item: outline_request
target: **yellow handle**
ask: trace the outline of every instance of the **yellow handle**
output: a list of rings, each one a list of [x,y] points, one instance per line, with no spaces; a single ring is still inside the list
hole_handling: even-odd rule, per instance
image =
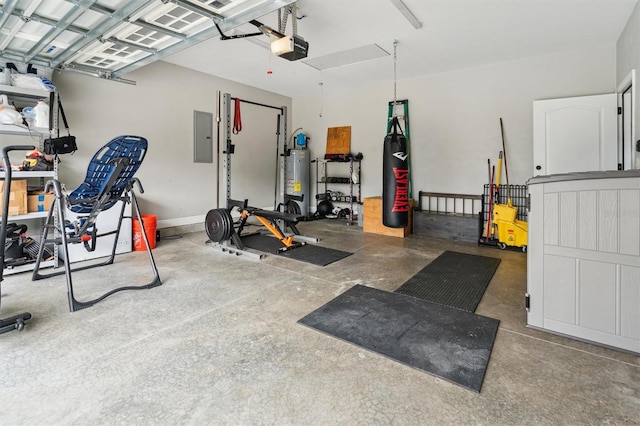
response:
[[[498,165],[498,169],[496,179],[496,186],[499,190],[499,188],[501,177],[501,173],[502,165],[503,153],[501,150],[499,153]]]

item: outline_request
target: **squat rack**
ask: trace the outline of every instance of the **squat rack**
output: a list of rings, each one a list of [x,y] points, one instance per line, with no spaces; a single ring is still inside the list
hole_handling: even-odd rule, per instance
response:
[[[284,193],[286,172],[286,159],[280,153],[279,148],[282,144],[284,154],[286,155],[287,145],[287,106],[278,107],[253,101],[233,97],[228,93],[223,94],[223,100],[225,115],[225,144],[223,154],[225,155],[223,164],[224,172],[223,176],[225,183],[225,194],[224,203],[231,198],[231,156],[235,151],[235,146],[232,142],[231,138],[232,130],[232,123],[231,104],[236,101],[243,103],[249,104],[272,109],[279,111],[277,129],[277,149],[276,153],[279,166],[276,172],[276,189],[274,210],[278,203],[284,203]],[[218,198],[216,201],[219,206],[220,201]],[[220,156],[219,149],[217,155]],[[280,195],[278,199],[278,191]]]

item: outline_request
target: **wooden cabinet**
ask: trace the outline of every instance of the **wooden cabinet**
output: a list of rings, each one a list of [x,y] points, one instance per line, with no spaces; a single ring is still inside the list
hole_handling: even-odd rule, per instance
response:
[[[369,197],[364,199],[364,205],[363,232],[399,237],[405,237],[412,234],[413,226],[413,218],[414,200],[410,199],[410,209],[408,217],[408,223],[406,227],[402,228],[392,228],[385,226],[382,222],[382,199],[381,195],[376,197]]]

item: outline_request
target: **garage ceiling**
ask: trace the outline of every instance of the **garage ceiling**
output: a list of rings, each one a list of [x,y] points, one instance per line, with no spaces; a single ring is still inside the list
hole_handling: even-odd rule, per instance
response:
[[[227,30],[285,6],[293,0],[79,0],[72,1],[58,0],[4,0],[0,21],[0,52],[4,60],[44,66],[56,69],[77,71],[109,79],[119,79],[128,72],[219,34],[220,30]]]
[[[0,17],[0,51],[4,59],[33,63],[115,79],[127,79],[127,73],[156,60],[161,60],[291,97],[348,89],[363,85],[391,82],[393,78],[393,44],[397,39],[397,78],[401,79],[535,56],[615,44],[638,0],[298,0],[296,15],[297,31],[309,44],[308,58],[292,62],[270,54],[269,43],[274,39],[266,35],[222,41],[215,22],[226,35],[240,35],[256,32],[256,26],[246,23],[255,18],[274,28],[279,28],[278,10],[293,2],[285,0],[42,0],[0,0],[3,7]],[[412,25],[397,7],[404,3],[421,25]],[[292,34],[292,16],[283,32]]]

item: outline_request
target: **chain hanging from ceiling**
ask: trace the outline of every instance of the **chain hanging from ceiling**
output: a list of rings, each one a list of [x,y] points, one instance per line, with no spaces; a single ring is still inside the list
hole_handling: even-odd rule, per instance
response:
[[[324,86],[323,79],[322,70],[320,70],[320,80],[319,84],[320,92],[320,99],[321,97],[319,117],[321,118],[323,117],[324,99]]]
[[[397,102],[397,49],[398,41],[394,39],[393,46],[393,52],[394,74],[394,82],[393,86],[394,98],[393,97],[394,103],[394,108]]]

